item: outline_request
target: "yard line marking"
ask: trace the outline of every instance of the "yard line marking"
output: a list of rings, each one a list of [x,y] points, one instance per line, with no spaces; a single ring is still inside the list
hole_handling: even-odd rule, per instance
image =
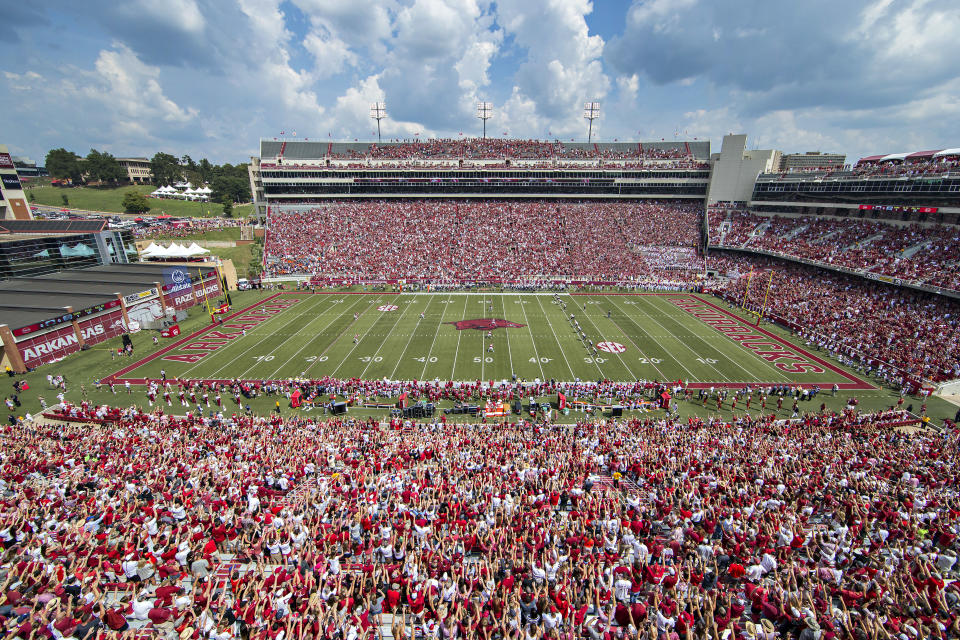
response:
[[[325,355],[327,351],[335,345],[343,335],[345,335],[348,331],[369,309],[373,308],[372,304],[368,304],[368,308],[362,311],[359,315],[358,319],[352,322],[348,323],[318,355],[318,358],[312,362],[303,373],[304,377],[319,361],[320,363],[319,356]],[[372,324],[370,328],[374,327]],[[373,323],[375,326],[376,322]]]
[[[441,328],[444,323],[444,318],[446,311],[451,305],[447,304],[444,304],[437,327],[434,334],[433,339],[424,363],[424,366],[419,379],[422,380],[425,378],[426,370],[430,362],[430,358]]]
[[[479,331],[481,343],[481,353],[480,357],[481,365],[481,371],[480,380],[485,380],[485,353],[484,348],[485,338],[483,332]],[[482,305],[483,309],[486,309],[487,303],[486,295],[485,294],[482,300]]]
[[[511,377],[515,375],[516,369],[512,360],[512,354],[510,342],[509,337],[509,332],[508,328],[504,328],[504,331],[506,338],[508,353],[508,357],[510,364]],[[500,303],[503,308],[503,316],[506,317],[506,312],[504,296],[501,294],[501,298]]]
[[[273,320],[282,317],[285,312],[281,312],[273,319],[260,323],[259,325],[247,332],[247,335],[240,338],[236,338],[226,347],[228,348],[234,344],[243,344],[237,341],[242,339],[264,331],[272,324]],[[249,355],[249,347],[245,347],[238,355],[229,360],[226,364],[215,369],[212,374],[203,377],[209,379],[215,378],[223,370],[229,367],[243,357]],[[322,305],[316,304],[308,305],[308,310],[294,315],[290,320],[283,323],[282,329],[286,329],[304,315],[308,315],[316,308]],[[203,359],[186,370],[180,373],[177,377],[181,379],[189,378],[188,374],[195,368],[204,364]],[[242,320],[243,314],[242,314],[232,321],[235,322]],[[249,313],[255,311],[252,309],[244,313]],[[271,337],[274,334],[270,332]]]
[[[716,351],[724,355],[730,360],[749,377],[756,377],[755,373],[747,369],[739,363],[738,357],[734,357],[730,355],[731,352],[725,349],[721,350],[719,347],[713,346],[713,340],[709,341],[705,338],[700,338],[702,342],[703,342]],[[790,378],[770,363],[758,357],[756,359],[763,363],[764,366],[772,370],[785,381],[790,381]],[[685,326],[687,323],[677,320],[677,322]],[[749,326],[749,322],[743,321],[745,325]],[[730,341],[728,340],[719,344],[725,344]],[[707,325],[698,319],[697,320],[702,324]],[[731,346],[737,347],[738,346],[731,343]]]
[[[551,330],[554,339],[557,343],[558,347],[571,375],[571,381],[577,378],[567,358],[565,351],[551,322],[548,315],[543,306],[541,301],[537,298],[538,303]],[[543,337],[547,337],[545,333]]]
[[[331,371],[330,376],[335,377],[335,373],[344,365],[347,359],[359,345],[363,341],[361,338],[350,350],[338,364],[336,368]],[[321,353],[322,356],[337,343],[348,331],[352,324],[347,325]],[[362,337],[365,338],[369,335],[371,330],[375,327],[383,316],[382,314],[380,318],[373,321]],[[319,360],[319,358],[308,367],[307,371],[315,365]],[[399,294],[395,294],[391,297],[395,300]],[[368,310],[374,308],[372,304],[368,308]]]
[[[399,324],[408,309],[412,309],[414,305],[419,298],[417,294],[414,299],[405,310],[398,314],[394,323],[373,355],[371,355],[369,360],[360,375],[359,378],[363,379],[371,364],[374,363],[374,358],[379,355],[380,351],[389,339],[393,332]],[[355,347],[359,345],[359,341]]]
[[[456,379],[454,375],[456,367],[461,337],[463,332],[458,330],[457,335],[458,339],[452,366],[451,373],[451,381]],[[470,298],[468,296],[464,296],[464,308],[462,314],[461,320],[465,318],[467,308],[467,304]]]
[[[542,365],[536,344],[536,340],[534,339],[533,335],[525,309],[526,305],[520,304],[521,308],[523,312],[526,325],[530,334],[536,360],[541,372],[541,380],[546,380],[547,378],[544,373]]]
[[[357,295],[355,302],[350,305],[348,309],[338,315],[334,318],[321,330],[305,341],[303,346],[294,353],[287,361],[282,364],[271,374],[270,378],[274,377],[298,355],[305,349],[313,344],[316,337],[323,335],[326,330],[335,322],[341,318],[345,313],[349,313],[363,298]],[[299,331],[288,337],[294,337],[300,334],[305,329],[312,325],[315,320],[321,318],[325,314],[321,314],[313,321],[309,322]],[[354,323],[352,322],[347,325],[348,329]],[[355,321],[359,320],[360,313]],[[368,310],[364,308],[364,312]]]
[[[422,320],[418,317],[417,322],[410,334],[406,344],[398,359],[394,368],[389,378],[393,381],[396,371],[404,357],[411,341]],[[432,303],[433,297],[428,297],[428,302],[426,308],[421,312],[425,317],[427,311]],[[410,307],[415,306],[411,304]]]
[[[663,373],[644,352],[628,333],[622,328],[612,318],[608,318],[627,338],[637,349],[641,357],[647,360],[662,378],[666,381],[667,377]],[[620,307],[616,303],[614,297],[609,297],[609,301],[620,311]],[[623,312],[624,316],[629,318],[628,314],[624,310]]]
[[[676,339],[683,347],[689,351],[696,357],[697,355],[684,341],[677,338],[675,334],[654,318],[654,316],[648,313],[643,309],[643,305],[636,305],[640,311],[661,328]],[[716,367],[708,363],[706,364],[727,381],[732,380]],[[683,364],[683,360],[680,358],[676,358],[680,365],[691,377],[695,377],[690,370]],[[637,324],[638,328],[641,325]]]
[[[639,380],[639,378],[632,369],[624,360],[621,353],[616,353],[617,357],[630,374],[634,381]],[[596,330],[598,339],[599,338],[603,337],[598,326],[590,316],[588,312],[584,310],[584,317],[588,319]],[[593,357],[595,365],[596,358],[591,354],[592,359]],[[604,375],[604,378],[608,378],[609,376]]]

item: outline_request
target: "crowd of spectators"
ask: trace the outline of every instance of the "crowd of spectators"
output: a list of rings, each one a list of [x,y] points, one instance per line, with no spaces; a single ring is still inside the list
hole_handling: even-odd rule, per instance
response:
[[[623,143],[613,146],[602,144],[565,144],[559,140],[551,141],[498,138],[458,138],[450,139],[403,140],[386,144],[371,143],[365,149],[355,148],[327,152],[324,157],[333,160],[354,160],[363,162],[347,164],[346,168],[364,168],[369,161],[374,161],[377,168],[450,167],[450,161],[483,161],[483,167],[492,167],[484,161],[495,160],[527,161],[532,160],[543,161],[542,167],[579,167],[582,160],[599,161],[604,166],[616,167],[623,166],[619,161],[634,161],[633,166],[638,168],[648,166],[679,168],[709,168],[707,161],[695,159],[688,148],[681,143],[671,146],[644,146],[640,143]],[[307,167],[314,169],[343,169],[344,165],[335,164],[328,167],[321,165]],[[278,165],[264,162],[261,168],[271,168]]]
[[[870,177],[918,176],[937,175],[960,171],[960,155],[955,156],[945,156],[941,158],[899,162],[860,162],[853,167],[853,173],[859,176]]]
[[[860,161],[852,167],[848,166],[838,167],[833,166],[825,167],[803,167],[793,168],[788,171],[762,174],[763,179],[769,179],[775,176],[781,179],[803,175],[809,175],[824,178],[832,177],[837,178],[860,177],[864,178],[903,177],[917,177],[941,175],[960,172],[960,154],[951,156],[942,156],[938,158],[929,157],[920,159],[897,161]]]
[[[131,228],[135,238],[176,237],[185,237],[202,233],[240,227],[244,222],[238,219],[224,218],[191,218],[173,221],[150,219]]]
[[[904,226],[881,221],[827,218],[814,216],[791,217],[779,216],[763,216],[744,211],[710,211],[709,216],[709,239],[711,246],[754,249],[791,257],[802,258],[832,266],[885,276],[916,284],[925,284],[960,291],[960,258],[955,251],[960,245],[960,228],[952,225],[921,225],[916,223]]]
[[[723,419],[590,421],[571,426],[546,423],[461,424],[260,418],[244,416],[178,417],[129,409],[111,424],[19,424],[2,430],[1,615],[10,638],[126,638],[279,640],[333,638],[452,640],[605,640],[811,638],[910,640],[960,637],[957,557],[959,520],[956,429],[902,431],[903,412],[814,412],[786,423],[764,414]]]
[[[695,258],[699,242],[700,204],[662,201],[621,202],[494,201],[420,200],[396,201],[333,202],[307,211],[269,211],[265,251],[268,275],[313,274],[354,279],[405,279],[443,281],[482,280],[523,280],[547,276],[587,277],[599,280],[628,280],[646,277],[655,269],[693,270],[701,266]],[[668,247],[669,263],[644,256],[656,256],[655,247]]]
[[[758,310],[766,304],[766,314],[785,320],[797,328],[800,335],[810,343],[827,350],[845,361],[894,384],[900,384],[903,379],[940,381],[960,377],[960,303],[947,297],[922,293],[841,273],[769,258],[744,256],[720,257],[710,255],[709,265],[732,277],[722,292],[738,305],[745,301],[749,309]]]

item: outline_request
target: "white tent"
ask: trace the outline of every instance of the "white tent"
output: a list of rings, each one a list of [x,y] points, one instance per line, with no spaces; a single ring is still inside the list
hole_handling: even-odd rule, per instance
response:
[[[934,154],[934,158],[950,156],[960,155],[960,148],[949,148],[951,149],[946,149]]]
[[[208,195],[212,193],[212,189],[206,186],[204,186],[197,190],[197,193]]]
[[[146,256],[146,255],[155,253],[162,250],[163,248],[152,241],[140,254]]]
[[[185,247],[177,243],[171,243],[170,247],[167,250],[168,257],[174,257],[179,258],[186,257],[190,257],[195,254],[193,254]]]
[[[201,247],[196,243],[194,242],[186,249],[192,252],[191,255],[201,255],[206,254],[211,252],[208,249]]]

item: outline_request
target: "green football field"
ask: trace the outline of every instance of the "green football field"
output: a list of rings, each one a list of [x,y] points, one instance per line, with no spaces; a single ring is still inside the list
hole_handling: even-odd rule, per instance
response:
[[[687,293],[568,295],[517,293],[388,293],[370,294],[290,292],[277,295],[227,316],[223,323],[180,338],[154,354],[116,373],[114,379],[135,382],[159,378],[162,369],[168,377],[211,380],[245,379],[260,380],[321,377],[405,380],[451,380],[554,379],[563,381],[608,379],[617,381],[678,380],[698,386],[741,386],[746,383],[839,385],[844,389],[874,388],[846,370],[810,354],[802,348],[728,313],[724,304],[714,297]]]

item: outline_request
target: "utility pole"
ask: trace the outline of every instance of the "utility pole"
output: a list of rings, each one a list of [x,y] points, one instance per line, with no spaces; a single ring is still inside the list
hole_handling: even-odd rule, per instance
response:
[[[592,142],[592,126],[593,120],[599,117],[600,111],[600,102],[586,102],[584,105],[584,118],[588,120],[589,124],[588,129],[588,143]]]
[[[377,127],[378,143],[381,143],[381,130],[380,121],[387,117],[384,102],[373,102],[370,107],[370,118],[377,120]]]
[[[492,117],[493,105],[489,102],[478,102],[477,107],[477,117],[483,121],[483,137],[485,140],[486,121]]]

